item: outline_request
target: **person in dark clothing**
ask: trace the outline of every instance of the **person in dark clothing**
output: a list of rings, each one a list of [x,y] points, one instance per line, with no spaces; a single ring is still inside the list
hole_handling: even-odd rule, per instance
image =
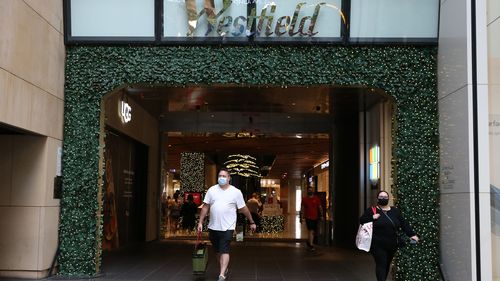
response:
[[[389,195],[386,191],[380,191],[377,196],[378,200],[378,204],[376,208],[376,213],[374,214],[371,207],[366,210],[360,218],[360,223],[363,224],[369,222],[373,222],[373,231],[370,252],[374,258],[376,266],[376,275],[377,281],[382,281],[386,280],[389,272],[391,263],[398,246],[397,230],[401,229],[413,240],[416,242],[420,241],[418,237],[403,217],[399,209],[388,205]]]
[[[182,205],[180,214],[182,217],[182,228],[189,231],[193,230],[196,224],[196,218],[197,206],[193,201],[193,195],[189,194],[187,198],[187,201]]]

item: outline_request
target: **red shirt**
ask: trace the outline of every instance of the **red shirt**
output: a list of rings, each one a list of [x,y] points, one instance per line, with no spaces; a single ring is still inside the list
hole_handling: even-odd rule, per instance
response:
[[[319,218],[319,209],[321,206],[321,200],[316,196],[311,197],[307,196],[307,197],[302,198],[302,206],[304,217],[307,219],[314,220],[318,220]]]

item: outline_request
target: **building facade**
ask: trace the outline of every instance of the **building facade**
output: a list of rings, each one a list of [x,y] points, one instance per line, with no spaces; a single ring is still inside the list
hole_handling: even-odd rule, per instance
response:
[[[180,6],[176,1],[125,1],[132,15],[146,20],[137,25],[121,16],[108,27],[98,20],[114,16],[113,1],[65,1],[66,34],[63,29],[63,2],[52,0],[43,5],[35,1],[0,1],[0,112],[2,161],[0,190],[1,232],[0,275],[36,278],[46,276],[57,254],[62,276],[91,276],[99,272],[103,230],[99,215],[102,211],[103,149],[103,126],[106,125],[150,146],[145,241],[158,239],[158,191],[155,187],[161,172],[154,169],[159,147],[152,127],[127,127],[118,120],[103,120],[101,112],[107,106],[101,103],[105,95],[126,85],[149,84],[165,84],[175,87],[196,84],[204,85],[237,83],[248,86],[286,85],[362,85],[381,88],[394,97],[399,110],[395,117],[398,121],[395,139],[412,152],[408,155],[396,149],[399,170],[409,169],[393,178],[398,190],[400,205],[406,208],[417,205],[422,208],[406,214],[414,217],[429,248],[416,250],[423,257],[413,265],[408,251],[398,261],[403,269],[395,276],[402,280],[413,279],[418,270],[434,277],[441,271],[445,280],[499,280],[493,264],[498,264],[498,199],[494,156],[496,151],[495,120],[498,108],[494,94],[498,87],[498,37],[494,31],[498,24],[499,6],[491,1],[442,1],[418,10],[415,1],[406,1],[414,21],[405,26],[388,7],[390,1],[374,1],[372,5],[352,0],[347,13],[347,1],[330,1],[329,5],[343,9],[327,9],[320,4],[305,8],[293,5],[289,15],[270,3],[258,2],[253,7],[245,1],[223,1],[221,7],[231,12],[231,19],[205,11],[205,17],[215,17],[204,26],[215,34],[206,39],[194,22],[203,16],[203,10]],[[269,35],[265,38],[253,37],[257,44],[249,44],[243,23],[253,16],[252,8],[262,12],[266,8],[268,23],[271,12],[275,14],[274,25],[257,22],[254,31]],[[326,10],[339,19],[336,27],[323,29],[319,13]],[[439,17],[438,45],[426,42],[425,25],[436,26]],[[96,15],[95,26],[88,27],[85,12],[97,7],[109,14]],[[325,36],[317,40],[293,40],[296,34],[312,37],[316,26]],[[422,181],[405,180],[412,167]],[[166,19],[162,28],[158,28],[160,2]],[[179,20],[176,16],[176,9],[192,11]],[[350,19],[350,31],[342,25],[345,15]],[[138,113],[143,124],[154,117]],[[135,47],[119,46],[120,40],[139,45]],[[439,129],[439,156],[433,140],[437,135]],[[178,34],[193,34],[196,40],[187,40]],[[332,132],[347,132],[348,128],[337,126]],[[62,191],[57,188],[58,177],[62,175]],[[408,36],[405,30],[413,30],[418,35]],[[333,175],[339,184],[347,179]],[[390,18],[394,21],[380,22],[377,18]],[[300,11],[306,11],[311,14],[300,18]],[[253,75],[244,74],[243,68],[248,68]],[[422,147],[411,138],[422,140]],[[293,23],[292,33],[285,34]],[[405,128],[421,126],[423,130]],[[195,7],[197,2],[185,1]]]

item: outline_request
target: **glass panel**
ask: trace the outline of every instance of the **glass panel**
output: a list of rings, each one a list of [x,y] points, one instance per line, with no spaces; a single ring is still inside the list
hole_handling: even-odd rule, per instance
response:
[[[235,0],[231,1],[227,0],[164,0],[164,37],[246,37],[247,33],[247,5],[246,0]]]
[[[340,37],[341,31],[341,20],[345,17],[341,17],[341,0],[311,1],[270,0],[264,1],[257,1],[257,12],[252,11],[252,15],[257,14],[256,31],[258,37],[286,37],[299,38],[322,37]]]
[[[492,252],[493,264],[498,264],[498,260],[500,259],[500,174],[498,170],[500,166],[500,115],[496,114],[490,116],[490,120],[489,124],[490,130],[490,171],[491,183],[490,187],[491,193],[491,218],[492,240]],[[498,266],[493,268],[493,272],[494,280],[500,280],[500,271]],[[490,92],[490,97],[492,96]],[[500,108],[497,108],[498,111]]]
[[[437,38],[439,9],[439,0],[352,0],[351,5],[350,37],[377,38]]]
[[[154,37],[154,0],[71,0],[71,35],[77,37],[81,36],[88,37]]]
[[[491,209],[491,232],[493,281],[500,281],[500,251],[500,20],[493,20],[500,15],[500,1],[496,0],[488,0],[488,16],[492,16],[488,23],[487,29],[488,39],[488,83],[489,94],[488,98],[490,119],[489,126],[490,171]]]

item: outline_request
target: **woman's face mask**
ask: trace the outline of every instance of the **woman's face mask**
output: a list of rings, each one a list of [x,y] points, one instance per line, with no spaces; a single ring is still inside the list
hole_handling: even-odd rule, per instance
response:
[[[218,184],[221,186],[223,186],[227,184],[227,178],[223,177],[219,177],[218,180]]]
[[[378,198],[378,203],[380,206],[384,206],[388,205],[388,203],[389,199],[387,198]]]

